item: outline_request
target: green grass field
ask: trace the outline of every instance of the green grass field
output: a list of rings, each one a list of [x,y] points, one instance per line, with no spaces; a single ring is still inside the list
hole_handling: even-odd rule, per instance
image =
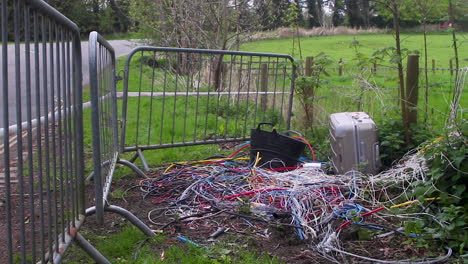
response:
[[[315,100],[318,126],[325,124],[327,115],[334,112],[349,111],[365,111],[371,114],[376,121],[396,116],[400,108],[398,98],[399,94],[398,87],[397,70],[377,69],[376,74],[372,74],[370,69],[358,69],[354,68],[358,62],[353,43],[358,42],[358,52],[362,53],[363,58],[370,58],[375,51],[395,45],[394,35],[389,34],[366,34],[362,35],[344,35],[304,37],[300,39],[303,59],[309,56],[316,56],[322,52],[328,55],[332,62],[326,71],[327,75],[321,74],[322,82],[316,94],[317,99]],[[420,72],[419,85],[418,114],[421,120],[426,120],[426,110],[428,123],[437,128],[443,128],[448,113],[454,87],[455,77],[449,70],[442,70],[428,71],[428,85],[426,98],[426,87],[423,71]],[[428,68],[432,68],[432,60],[434,59],[436,68],[449,68],[449,60],[452,59],[455,66],[451,34],[428,34]],[[300,57],[296,40],[295,50],[293,50],[293,38],[287,39],[265,40],[243,44],[241,49],[248,51],[290,54],[300,61]],[[402,34],[402,48],[412,51],[417,50],[420,54],[419,66],[424,68],[423,53],[423,34]],[[468,66],[468,33],[458,33],[458,50],[460,61],[460,67]],[[386,56],[376,65],[379,67],[396,66],[389,63],[390,57]],[[341,58],[344,69],[342,75],[338,75],[338,63]],[[466,109],[468,96],[464,93],[461,101],[462,107]],[[402,64],[406,65],[405,57]]]
[[[382,48],[395,46],[395,41],[393,35],[389,34],[367,34],[363,35],[346,35],[324,36],[304,37],[300,39],[300,44],[302,48],[302,57],[313,56],[321,52],[328,54],[337,64],[341,57],[345,64],[353,65],[354,51],[351,47],[353,41],[357,40],[361,46],[359,51],[369,57],[375,51]],[[449,60],[454,58],[454,54],[452,40],[452,36],[448,34],[434,34],[428,34],[428,49],[429,67],[431,67],[431,60],[435,59],[437,68],[449,68]],[[293,54],[293,38],[285,39],[265,40],[246,43],[241,46],[241,50],[260,52],[269,52],[293,55],[296,59],[300,59],[297,45]],[[402,42],[402,47],[411,50],[417,50],[423,55],[423,34],[402,34],[401,38]],[[458,47],[459,50],[460,66],[468,66],[468,33],[464,32],[460,32],[457,36],[459,42]],[[421,60],[420,65],[423,65]]]

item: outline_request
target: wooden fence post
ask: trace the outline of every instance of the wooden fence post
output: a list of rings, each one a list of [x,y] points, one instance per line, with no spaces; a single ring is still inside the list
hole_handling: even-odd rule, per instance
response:
[[[261,108],[263,112],[265,112],[267,108],[268,100],[267,94],[268,86],[268,64],[264,63],[261,64],[260,72],[261,76],[260,85],[262,94],[261,97]]]
[[[419,55],[409,55],[407,61],[407,72],[406,87],[407,115],[408,125],[417,123],[417,117],[418,95],[418,91],[419,69]]]
[[[338,67],[338,71],[340,77],[341,76],[343,75],[343,65],[342,67],[343,61],[341,57],[338,64],[339,69]]]
[[[373,64],[373,73],[375,76],[377,69],[377,64],[375,61]]]
[[[436,64],[435,59],[432,59],[432,69],[434,75],[435,73],[435,66]]]

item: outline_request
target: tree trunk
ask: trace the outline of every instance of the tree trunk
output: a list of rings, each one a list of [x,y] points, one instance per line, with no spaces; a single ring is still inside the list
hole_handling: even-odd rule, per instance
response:
[[[425,116],[424,123],[427,124],[428,112],[428,86],[429,88],[428,79],[428,63],[427,44],[427,40],[426,23],[426,19],[425,17],[423,23],[423,27],[424,33],[423,31],[424,43],[424,65],[425,71],[424,69],[425,79]]]
[[[404,76],[402,63],[402,59],[400,39],[399,13],[399,8],[396,0],[392,0],[390,4],[391,6],[393,17],[393,21],[395,33],[396,51],[398,58],[397,66],[398,70],[400,98],[402,114],[402,118],[403,122],[405,143],[408,144],[410,143],[409,130],[409,126],[407,118],[406,103],[406,97],[404,81]]]

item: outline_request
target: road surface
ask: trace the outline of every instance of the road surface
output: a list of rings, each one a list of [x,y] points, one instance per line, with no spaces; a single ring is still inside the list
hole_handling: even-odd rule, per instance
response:
[[[15,47],[13,43],[7,47],[8,75],[8,94],[9,101],[8,106],[9,126],[17,123],[16,118],[16,106],[17,102],[16,97],[16,91],[17,87],[15,79],[16,78],[15,67]],[[20,83],[19,87],[21,91],[22,121],[26,120],[26,73],[25,44],[20,44]],[[112,40],[108,42],[114,47],[116,57],[127,55],[134,47],[141,45],[138,40]],[[82,60],[83,86],[89,83],[88,43],[89,42],[85,41],[81,42]],[[30,52],[31,60],[29,63],[31,66],[31,87],[35,87],[34,76],[35,76],[34,61],[34,55],[35,51],[33,45],[30,45]],[[0,90],[0,129],[4,128],[3,107],[1,99],[3,95],[3,86]],[[35,92],[32,88],[32,109],[35,109]],[[0,51],[0,73],[2,72],[3,58]],[[0,74],[0,85],[3,85],[3,74]],[[49,60],[47,63],[47,68],[51,67]],[[37,117],[34,110],[33,112],[33,118]],[[40,65],[42,66],[42,58],[40,58]],[[38,67],[40,72],[42,71],[42,67]],[[43,48],[40,46],[39,51]],[[48,80],[48,84],[50,84],[50,80]],[[42,84],[42,78],[40,82]]]

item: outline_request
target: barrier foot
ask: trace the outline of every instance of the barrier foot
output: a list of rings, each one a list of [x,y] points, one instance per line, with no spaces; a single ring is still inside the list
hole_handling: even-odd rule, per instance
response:
[[[137,152],[140,159],[142,163],[143,167],[145,171],[149,171],[150,169],[147,163],[142,151],[140,150],[142,149],[138,149]]]
[[[75,237],[75,240],[78,245],[95,261],[100,264],[111,264],[111,262],[106,259],[101,253],[84,238],[81,234],[77,233]]]
[[[149,237],[153,237],[156,235],[155,234],[149,227],[133,214],[127,210],[121,207],[112,205],[109,205],[104,207],[104,211],[116,213],[122,216],[128,220],[135,226],[140,229],[143,233]],[[87,209],[86,210],[86,215],[88,216],[92,215],[96,213],[96,207],[94,206]]]
[[[129,167],[136,173],[140,176],[144,178],[148,178],[148,176],[134,164],[126,160],[119,159],[118,158],[117,163],[128,166]]]

